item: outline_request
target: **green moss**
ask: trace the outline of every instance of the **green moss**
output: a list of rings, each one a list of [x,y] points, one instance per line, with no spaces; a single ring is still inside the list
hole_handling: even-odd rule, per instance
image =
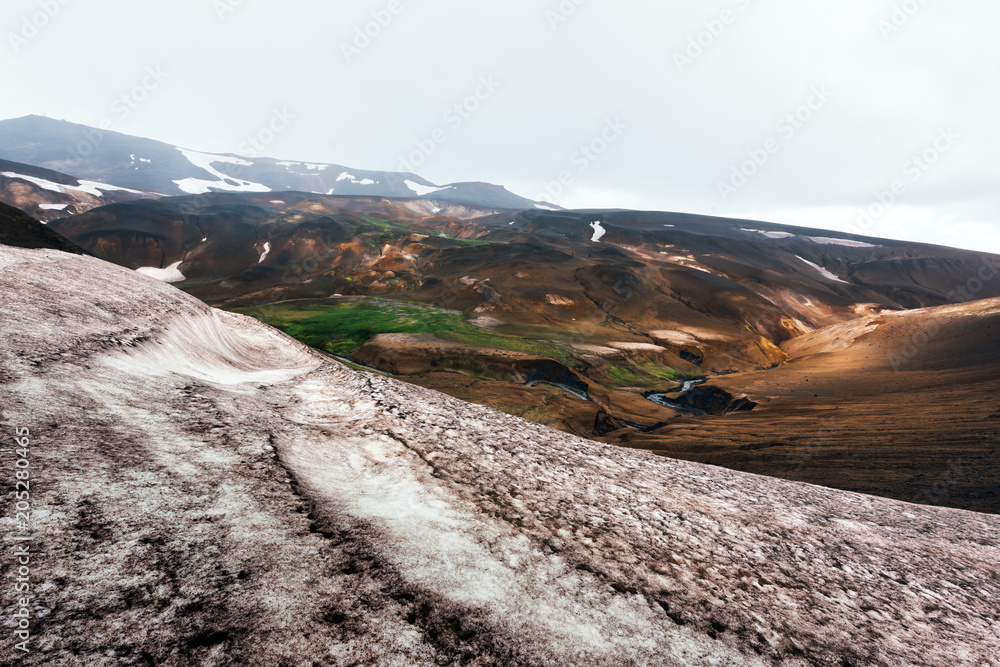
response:
[[[464,321],[461,312],[439,309],[420,305],[370,299],[361,300],[346,299],[330,301],[299,301],[236,309],[282,330],[305,344],[339,356],[347,356],[361,345],[379,333],[431,333],[443,339],[477,346],[502,349],[555,358],[566,363],[571,361],[569,355],[544,341],[532,340],[481,330]]]
[[[604,374],[616,385],[622,387],[635,387],[656,388],[661,387],[664,381],[675,382],[696,377],[698,375],[690,375],[669,367],[662,366],[650,361],[646,361],[627,365],[611,365]]]
[[[485,246],[494,245],[498,242],[475,239],[450,238],[447,239],[464,247],[480,247]]]
[[[610,365],[606,373],[607,375],[617,386],[634,386],[642,384],[642,380],[635,372],[628,368],[622,366]]]
[[[656,377],[672,381],[680,380],[685,378],[685,374],[675,369],[667,367],[663,367],[648,361],[639,364],[641,370]]]

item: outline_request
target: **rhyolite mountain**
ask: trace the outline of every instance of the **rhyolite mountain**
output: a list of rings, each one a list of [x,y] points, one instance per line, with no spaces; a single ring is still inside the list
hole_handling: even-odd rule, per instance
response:
[[[52,228],[104,259],[169,280],[207,303],[253,315],[327,352],[428,387],[586,437],[708,463],[910,500],[1000,513],[997,421],[986,418],[997,410],[999,366],[991,357],[970,366],[964,352],[928,359],[920,324],[931,310],[1000,297],[1000,257],[984,253],[742,220],[632,211],[499,211],[425,200],[283,194],[217,193],[111,205],[50,223]],[[948,315],[967,324],[947,337],[957,351],[1000,347],[1000,331],[988,306]],[[844,340],[828,336],[829,350],[801,346],[801,339],[849,323],[862,331]],[[844,356],[837,346],[866,341],[866,356]],[[828,361],[830,376],[817,373],[804,348]],[[936,492],[926,493],[955,460],[962,465]],[[912,311],[902,326],[875,319]],[[874,346],[868,338],[896,330],[892,339]],[[831,422],[838,427],[830,438],[822,428]]]
[[[159,197],[158,193],[121,187],[107,183],[81,179],[59,172],[26,164],[0,159],[0,202],[20,209],[39,221],[46,222],[69,215],[77,214],[112,203]]]
[[[420,198],[429,198],[484,207],[518,209],[545,206],[511,193],[501,186],[478,182],[455,183],[438,186],[415,174],[358,169],[341,165],[297,162],[270,158],[208,153],[185,149],[153,140],[35,115],[0,121],[0,159],[37,166],[92,181],[167,195],[194,194],[223,191],[244,192],[274,192],[299,191],[325,194]]]

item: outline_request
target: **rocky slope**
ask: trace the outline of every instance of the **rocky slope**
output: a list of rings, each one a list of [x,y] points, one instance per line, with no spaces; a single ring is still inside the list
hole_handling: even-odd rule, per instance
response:
[[[1000,298],[867,316],[803,335],[782,345],[792,361],[774,369],[712,378],[712,382],[736,394],[752,396],[760,404],[750,413],[680,420],[654,432],[609,434],[608,441],[745,471],[817,483],[912,501],[1000,514]]]
[[[44,248],[55,249],[76,254],[87,254],[86,252],[65,238],[49,229],[19,209],[0,203],[0,244],[14,247],[35,249]]]
[[[19,664],[109,665],[154,664],[803,665],[996,665],[1000,646],[998,517],[909,504],[672,460],[587,441],[392,379],[349,370],[249,318],[217,311],[154,279],[97,260],[53,251],[0,247],[2,429],[31,428],[32,650]],[[20,532],[12,515],[1,519],[5,542]],[[0,565],[5,581],[15,572],[8,557]],[[13,601],[5,595],[3,618],[12,619]]]

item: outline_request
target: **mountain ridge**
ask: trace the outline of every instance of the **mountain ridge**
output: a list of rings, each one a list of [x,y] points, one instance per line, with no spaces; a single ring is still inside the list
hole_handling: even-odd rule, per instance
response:
[[[231,153],[209,153],[175,146],[159,141],[40,116],[27,116],[0,121],[0,158],[40,167],[91,180],[167,195],[198,194],[214,191],[282,192],[300,191],[328,194],[378,196],[428,197],[466,204],[513,209],[518,208],[553,207],[515,195],[502,186],[479,182],[461,182],[439,186],[413,173],[358,169],[342,165],[242,156]]]

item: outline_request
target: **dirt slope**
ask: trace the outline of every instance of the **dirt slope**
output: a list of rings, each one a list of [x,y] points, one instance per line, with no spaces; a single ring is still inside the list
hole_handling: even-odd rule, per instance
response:
[[[760,402],[753,413],[683,420],[652,433],[624,433],[609,440],[674,456],[754,472],[883,495],[904,500],[1000,513],[1000,298],[969,303],[870,316],[825,328],[783,344],[792,361],[772,370],[737,374],[713,379],[713,383]]]
[[[19,664],[110,665],[132,664],[611,665],[996,665],[1000,649],[998,517],[919,506],[671,460],[583,440],[397,381],[344,369],[248,318],[217,312],[165,284],[92,258],[0,247],[2,427],[31,428],[33,644]],[[19,531],[7,512],[1,522],[5,542]],[[12,618],[11,598],[4,596],[4,618]]]

